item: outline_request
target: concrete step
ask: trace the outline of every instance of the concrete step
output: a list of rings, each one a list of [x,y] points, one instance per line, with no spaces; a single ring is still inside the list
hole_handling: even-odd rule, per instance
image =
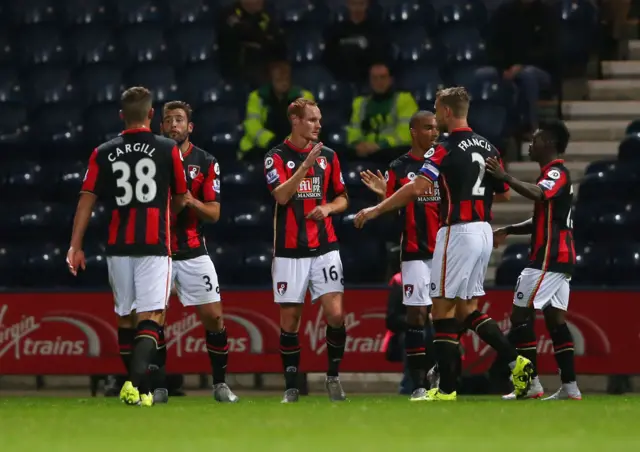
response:
[[[622,120],[604,121],[588,120],[570,120],[565,122],[571,134],[571,139],[577,142],[586,141],[620,141],[625,135],[625,130],[630,121]]]
[[[628,43],[628,55],[630,60],[640,60],[640,40],[635,39],[633,40],[629,40]]]
[[[532,209],[532,204],[523,202],[521,203],[507,202],[509,203],[497,203],[493,205],[493,219],[496,224],[512,224],[521,222],[531,217]]]
[[[627,60],[623,61],[602,61],[602,73],[604,78],[623,79],[627,79],[640,78],[640,61],[632,60]]]
[[[565,153],[564,157],[567,162],[578,161],[585,161],[589,162],[594,160],[614,158],[617,154],[618,150],[618,141],[571,141]],[[523,143],[521,151],[524,155],[528,155],[529,143]]]
[[[589,99],[601,101],[616,100],[640,100],[640,78],[638,79],[618,79],[592,80],[588,81]]]
[[[511,196],[509,203],[525,203],[531,205],[532,201],[524,197],[518,193],[513,190],[510,190]],[[579,181],[573,181],[574,197],[575,200],[577,195],[578,194],[579,186]],[[528,182],[534,182],[534,180],[532,180]]]
[[[623,120],[630,121],[636,118],[640,111],[640,101],[568,101],[563,103],[563,114],[565,119],[582,120]]]
[[[513,162],[508,165],[508,172],[518,179],[531,182],[536,179],[540,172],[540,166],[535,162]],[[564,164],[570,172],[573,179],[577,180],[582,177],[583,174],[589,163],[588,161],[574,161],[568,160]]]

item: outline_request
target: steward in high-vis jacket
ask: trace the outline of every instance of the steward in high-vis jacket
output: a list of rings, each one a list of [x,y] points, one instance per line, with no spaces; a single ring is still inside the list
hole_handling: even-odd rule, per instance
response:
[[[411,140],[409,123],[412,115],[418,111],[418,105],[410,93],[396,90],[392,88],[393,80],[388,67],[383,64],[374,64],[370,70],[370,84],[373,94],[366,96],[358,96],[353,100],[351,120],[347,130],[347,145],[355,149],[357,156],[364,157],[371,155],[382,149],[405,147],[411,145]]]
[[[291,126],[287,113],[288,105],[298,98],[302,97],[311,100],[315,99],[311,92],[292,85],[291,76],[291,68],[288,62],[278,62],[271,65],[270,72],[271,83],[251,92],[248,98],[244,123],[244,135],[240,142],[239,158],[244,160],[255,159],[263,159],[265,153],[277,143],[282,141],[290,134]]]

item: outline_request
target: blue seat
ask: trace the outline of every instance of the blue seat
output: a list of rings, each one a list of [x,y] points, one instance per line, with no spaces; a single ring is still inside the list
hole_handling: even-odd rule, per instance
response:
[[[148,0],[115,0],[115,8],[118,22],[121,24],[158,23],[164,20],[163,14],[164,10],[161,6],[158,1]]]
[[[212,61],[216,57],[217,45],[217,38],[215,30],[209,25],[194,25],[177,29],[172,35],[172,40],[176,45],[175,54],[179,60],[186,63],[196,63],[206,61]]]
[[[0,243],[0,287],[19,287],[21,284],[21,277],[24,275],[22,269],[26,255],[23,249],[18,245],[14,243]]]
[[[293,68],[293,79],[295,83],[307,89],[310,89],[319,84],[329,84],[335,82],[335,78],[328,69],[321,64],[310,64],[310,65]]]
[[[640,228],[640,203],[632,204],[631,203],[617,208],[612,206],[604,212],[599,215],[598,220],[600,230],[599,239],[600,242],[609,241],[615,241],[627,243],[637,239]],[[613,201],[612,205],[618,204]]]
[[[33,245],[27,257],[26,266],[29,272],[22,282],[24,287],[34,287],[43,286],[47,287],[64,286],[68,285],[71,277],[65,264],[66,249],[54,242],[50,243],[39,243]]]
[[[629,134],[620,142],[618,150],[618,160],[621,162],[629,162],[640,161],[640,134]]]
[[[382,2],[381,5],[384,11],[384,15],[387,21],[392,27],[397,28],[404,27],[408,25],[418,25],[429,29],[433,29],[435,24],[434,19],[434,12],[429,3],[418,0],[404,0],[402,1],[392,1]]]
[[[392,53],[394,60],[404,64],[415,64],[432,65],[441,58],[441,47],[438,42],[431,39],[423,28],[414,26],[404,29],[395,31],[392,36],[393,45],[392,48]]]
[[[589,201],[607,199],[615,199],[616,195],[620,195],[616,193],[616,180],[615,175],[618,171],[613,171],[605,173],[592,173],[587,175],[581,180],[578,196],[578,201]]]
[[[187,70],[183,71],[180,78],[180,85],[184,94],[186,99],[195,107],[205,99],[209,98],[211,94],[210,90],[221,86],[223,82],[217,67],[210,62],[206,62],[189,66]]]
[[[27,133],[27,112],[24,106],[20,104],[10,103],[0,103],[0,143],[17,143],[25,140]]]
[[[322,25],[327,21],[328,17],[325,10],[320,7],[322,3],[311,0],[279,0],[274,3],[276,10],[276,16],[279,23],[284,27],[288,29],[302,29],[311,25]]]
[[[342,114],[349,114],[350,109],[349,100],[353,99],[355,93],[351,85],[343,82],[321,82],[315,85],[310,85],[315,98],[323,110],[323,118],[327,118],[329,116],[328,112],[331,110],[338,111]]]
[[[387,169],[382,165],[376,162],[362,161],[355,161],[348,164],[343,163],[343,169],[342,167],[343,176],[349,192],[354,198],[359,198],[367,202],[376,201],[376,196],[362,183],[360,173],[368,169],[375,173],[379,170],[383,172]]]
[[[220,282],[223,286],[246,281],[245,273],[243,271],[243,263],[244,259],[243,252],[241,248],[232,244],[231,245],[220,240],[221,239],[214,235],[207,239],[209,254],[215,266]]]
[[[215,3],[211,4],[205,0],[181,0],[180,2],[170,1],[170,0],[166,2],[169,14],[169,20],[178,25],[204,24],[209,26],[214,23]]]
[[[233,235],[240,237],[250,237],[254,240],[269,240],[273,238],[273,225],[272,207],[259,201],[237,201],[225,208],[229,219],[233,225]]]
[[[131,72],[127,78],[129,86],[145,86],[153,92],[154,101],[159,102],[165,102],[177,98],[178,89],[175,72],[171,66],[161,64],[147,63],[149,64],[139,65]]]
[[[635,119],[637,120],[634,120],[628,124],[625,130],[625,135],[632,135],[639,134],[640,132],[640,119]]]
[[[71,72],[63,68],[49,68],[47,67],[32,71],[27,81],[28,91],[28,98],[31,106],[36,107],[43,104],[53,104],[63,102],[71,102],[77,99],[76,92],[73,86],[71,78]]]
[[[7,65],[12,64],[15,60],[16,56],[14,52],[14,42],[6,32],[0,32],[0,64]]]
[[[46,230],[46,236],[47,240],[61,240],[68,236],[75,210],[73,204],[59,204],[39,202],[23,203],[17,213],[20,226],[19,234],[23,237],[27,239],[38,236],[42,231]]]
[[[63,13],[65,21],[69,24],[74,24],[78,25],[83,24],[96,24],[109,22],[112,18],[110,4],[109,0],[64,0],[64,8]]]
[[[288,41],[289,45],[289,60],[295,64],[300,65],[319,62],[322,56],[323,49],[324,45],[322,36],[320,30],[303,30],[296,33],[291,33]]]
[[[21,160],[4,166],[3,170],[5,176],[3,184],[3,198],[15,200],[36,199],[40,199],[43,189],[46,189],[45,183],[48,182],[47,178],[48,174],[41,164],[33,162]]]
[[[345,282],[349,284],[378,283],[384,280],[384,274],[387,263],[385,252],[379,242],[372,241],[357,245],[348,243],[341,246],[341,257],[343,262]]]
[[[54,180],[51,187],[57,199],[70,199],[79,193],[87,168],[88,154],[85,160],[70,160],[62,161],[54,165],[51,170]],[[93,209],[95,213],[96,208]]]
[[[12,68],[7,67],[0,69],[0,103],[10,102],[11,103],[20,103],[24,101],[23,91],[21,87],[21,80],[18,71]]]
[[[444,48],[446,62],[448,66],[471,65],[483,65],[487,62],[486,45],[478,30],[474,28],[456,28],[444,31],[441,35],[441,42]]]
[[[138,63],[162,61],[166,61],[167,57],[167,46],[164,37],[162,28],[158,25],[146,24],[128,26],[123,29],[120,35],[121,38],[120,45],[123,50],[123,57],[130,63]]]
[[[576,241],[584,244],[596,242],[600,237],[600,218],[604,215],[617,210],[624,210],[624,205],[620,205],[619,203],[615,203],[590,200],[584,201],[584,198],[579,198],[575,205],[572,215],[574,227],[573,234]]]
[[[481,27],[485,26],[488,18],[486,7],[483,2],[471,0],[447,0],[443,2],[435,1],[434,6],[436,13],[439,29],[445,30],[457,27]]]
[[[640,278],[637,276],[640,275],[640,243],[636,242],[628,242],[612,248],[611,257],[613,284],[624,287],[640,287]],[[635,238],[637,241],[637,233]]]
[[[121,94],[124,88],[122,71],[119,66],[107,64],[97,64],[83,67],[75,80],[75,85],[82,100],[86,105],[119,102]]]
[[[609,245],[588,245],[583,248],[576,249],[576,263],[572,279],[572,284],[579,286],[601,286],[609,284],[612,279],[612,275],[611,260],[609,254]]]
[[[51,25],[33,25],[24,30],[21,34],[21,44],[20,48],[21,62],[26,65],[58,64],[63,64],[68,61],[68,57],[65,44],[60,34],[58,29]]]
[[[398,85],[400,88],[411,92],[421,109],[433,111],[434,107],[436,92],[444,87],[444,83],[440,76],[438,66],[417,66],[407,71],[398,79]]]
[[[235,153],[240,136],[240,116],[237,110],[230,107],[224,107],[210,104],[208,105],[203,105],[194,112],[194,122],[197,126],[194,130],[194,135],[199,143],[206,149],[209,148],[219,150],[216,154],[226,154],[231,152]]]
[[[240,199],[255,199],[259,194],[267,191],[264,179],[264,172],[261,165],[238,163],[230,163],[221,168],[221,186],[229,196],[234,196]]]
[[[476,101],[471,104],[468,118],[469,124],[476,132],[485,137],[490,141],[500,147],[499,143],[501,142],[506,132],[508,117],[508,111],[505,107],[488,102]]]
[[[559,37],[561,52],[561,57],[564,65],[586,65],[597,41],[598,31],[598,13],[597,9],[590,1],[584,0],[561,0],[554,3],[554,7],[561,20],[561,25],[559,31],[560,35]]]
[[[514,288],[522,270],[525,268],[528,262],[528,257],[526,254],[518,253],[505,255],[496,270],[495,282],[496,286]]]
[[[273,254],[273,245],[268,242],[257,242],[244,245],[243,275],[250,274],[253,285],[265,285],[271,283],[271,269]]]
[[[83,111],[76,104],[70,103],[58,103],[40,107],[35,118],[35,123],[38,124],[38,132],[34,137],[37,142],[45,144],[56,143],[61,144],[67,144],[78,141],[82,138]]]
[[[517,259],[527,259],[530,251],[530,247],[529,243],[515,243],[507,246],[503,253],[503,258],[509,256],[516,256]]]
[[[76,62],[83,65],[102,63],[118,63],[120,56],[117,41],[111,28],[105,25],[95,24],[77,26],[72,32],[72,39],[70,43]]]
[[[103,142],[111,139],[117,136],[123,130],[123,125],[119,116],[119,104],[113,103],[111,104],[97,104],[88,108],[85,114],[85,122],[84,126],[85,136],[89,142],[95,143],[97,145]]]
[[[17,2],[10,2],[11,16],[12,22],[19,25],[29,25],[54,22],[58,19],[56,15],[59,2],[52,0],[22,0]]]
[[[615,171],[617,164],[617,160],[600,160],[589,163],[585,171],[585,175],[595,174],[600,173],[605,173],[611,171]]]

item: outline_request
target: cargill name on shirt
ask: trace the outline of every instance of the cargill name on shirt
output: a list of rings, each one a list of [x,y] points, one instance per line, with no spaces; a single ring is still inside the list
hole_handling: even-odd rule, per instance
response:
[[[124,144],[124,150],[118,146],[115,152],[110,153],[108,156],[108,160],[111,162],[116,162],[117,158],[129,153],[136,152],[141,152],[148,155],[149,157],[153,157],[153,155],[155,148],[150,149],[151,145],[146,143],[136,143],[132,144]]]

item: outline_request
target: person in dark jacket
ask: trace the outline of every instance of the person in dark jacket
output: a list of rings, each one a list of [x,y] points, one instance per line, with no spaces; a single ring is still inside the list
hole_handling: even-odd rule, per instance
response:
[[[346,4],[348,11],[348,17],[343,21],[332,24],[325,32],[325,51],[323,56],[324,62],[337,79],[348,82],[359,83],[365,82],[368,76],[368,71],[372,64],[379,61],[388,61],[391,51],[389,34],[381,22],[372,17],[369,13],[369,0],[347,0]]]

